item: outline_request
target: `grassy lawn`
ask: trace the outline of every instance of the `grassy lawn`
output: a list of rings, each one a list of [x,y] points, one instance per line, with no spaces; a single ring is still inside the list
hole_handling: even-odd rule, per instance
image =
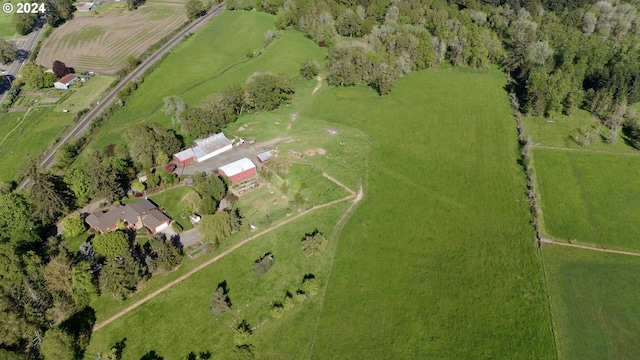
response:
[[[111,76],[105,76],[101,75],[99,76],[93,76],[89,78],[89,80],[80,87],[73,88],[73,93],[67,98],[55,107],[55,111],[62,111],[63,109],[67,109],[71,112],[75,113],[83,109],[88,108],[94,103],[102,93],[106,91],[111,84],[117,79]]]
[[[622,133],[620,139],[613,144],[607,144],[600,135],[596,141],[585,147],[581,146],[574,140],[574,136],[579,136],[583,131],[593,132],[598,128],[602,136],[606,134],[605,128],[588,112],[584,110],[578,110],[570,116],[562,115],[556,116],[552,119],[542,117],[524,116],[523,118],[527,135],[535,143],[544,146],[562,147],[603,151],[618,152],[637,152],[637,150],[627,144],[625,137]]]
[[[599,360],[606,359],[640,359],[640,346],[636,338],[640,332],[640,309],[637,305],[640,298],[640,257],[612,254],[550,245],[543,248],[550,290],[550,295],[559,355],[560,360],[567,359]]]
[[[13,180],[28,163],[28,155],[36,157],[49,146],[57,135],[67,126],[71,123],[73,115],[69,113],[52,112],[53,107],[49,106],[41,106],[39,107],[31,108],[28,113],[7,114],[3,114],[0,123],[4,124],[6,120],[8,132],[3,132],[3,139],[0,143],[0,150],[4,155],[0,161],[0,165],[3,170],[0,174],[0,181],[8,181]],[[16,124],[12,127],[11,128],[11,124]],[[4,128],[5,124],[0,126]]]
[[[182,226],[183,230],[188,230],[194,228],[189,219],[189,215],[188,213],[184,219],[181,216],[183,213],[181,202],[182,197],[189,192],[195,189],[191,186],[181,186],[170,189],[149,197],[151,200],[166,211],[167,215],[173,219]]]
[[[640,190],[637,186],[637,175],[640,170],[640,157],[630,156],[538,149],[534,149],[534,160],[542,202],[545,227],[550,236],[598,246],[634,250],[640,250],[640,225],[637,220],[640,216],[640,209],[637,205],[637,200],[640,195]]]
[[[0,37],[7,38],[13,37],[16,33],[15,25],[12,23],[13,18],[13,14],[16,10],[16,1],[10,1],[4,0],[1,4],[7,3],[11,3],[15,6],[12,14],[7,14],[3,12],[0,18]]]
[[[372,143],[365,199],[343,230],[310,358],[443,359],[508,358],[553,359],[555,352],[540,261],[535,252],[527,207],[522,170],[518,168],[516,135],[507,97],[503,90],[504,76],[495,70],[482,73],[460,70],[438,69],[410,74],[397,84],[390,95],[380,99],[369,88],[328,89],[307,113],[367,131]]]

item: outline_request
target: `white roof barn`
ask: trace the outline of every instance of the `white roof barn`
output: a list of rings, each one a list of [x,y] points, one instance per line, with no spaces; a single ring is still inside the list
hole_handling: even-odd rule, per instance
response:
[[[201,139],[195,140],[196,145],[192,148],[197,162],[201,162],[213,157],[232,148],[233,141],[229,139],[222,133],[218,133],[205,139]]]
[[[54,88],[59,89],[68,90],[69,86],[78,80],[78,77],[74,74],[67,74],[54,83]]]

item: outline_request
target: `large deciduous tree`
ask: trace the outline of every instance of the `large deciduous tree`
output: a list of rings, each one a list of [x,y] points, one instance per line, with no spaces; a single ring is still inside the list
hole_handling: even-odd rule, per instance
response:
[[[63,180],[67,185],[69,189],[74,197],[76,206],[81,206],[87,203],[91,197],[91,190],[90,181],[89,177],[85,171],[81,169],[70,169],[64,176]]]
[[[205,14],[206,12],[206,8],[204,4],[201,0],[189,0],[185,5],[185,11],[188,18],[188,19],[192,20],[197,18]]]
[[[21,35],[26,35],[30,33],[33,29],[36,23],[38,16],[37,14],[27,13],[14,13],[12,21],[15,27],[17,33]]]
[[[71,71],[66,65],[66,64],[56,59],[53,63],[52,70],[55,75],[59,78],[60,78],[70,73],[71,73]]]
[[[4,64],[5,63],[15,60],[17,56],[17,49],[15,45],[14,44],[3,39],[0,39],[0,62],[1,60]]]
[[[249,77],[246,83],[245,90],[249,105],[258,110],[274,110],[284,103],[288,103],[291,99],[294,89],[288,76],[283,74],[278,75],[270,73],[255,73]]]
[[[109,233],[96,234],[92,241],[93,246],[97,254],[108,259],[112,258],[118,255],[121,255],[129,250],[129,240],[127,234],[121,231],[107,232]]]
[[[159,125],[155,124],[147,125],[134,125],[124,134],[129,147],[129,154],[132,160],[137,164],[145,168],[150,168],[153,164],[158,162],[157,157],[159,153],[168,154],[173,154],[180,150],[182,144],[173,131],[165,129]]]
[[[84,220],[78,213],[73,213],[63,220],[62,225],[63,232],[64,236],[68,238],[76,236],[84,232],[87,228]]]
[[[232,231],[231,220],[230,214],[226,211],[219,211],[212,215],[204,215],[199,223],[199,227],[206,240],[216,243],[230,235]]]
[[[75,355],[75,341],[72,335],[58,327],[47,330],[40,346],[40,354],[47,360],[73,359]]]

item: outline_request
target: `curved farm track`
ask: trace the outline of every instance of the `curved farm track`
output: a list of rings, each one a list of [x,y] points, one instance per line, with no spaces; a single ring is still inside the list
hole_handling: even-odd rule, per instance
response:
[[[89,15],[79,16],[61,26],[53,32],[43,45],[35,62],[49,68],[55,59],[62,61],[68,66],[80,71],[94,71],[100,73],[115,73],[125,65],[127,57],[131,56],[138,57],[152,45],[157,42],[177,28],[187,20],[183,7],[179,4],[171,3],[155,3],[142,6],[138,9],[119,16]]]

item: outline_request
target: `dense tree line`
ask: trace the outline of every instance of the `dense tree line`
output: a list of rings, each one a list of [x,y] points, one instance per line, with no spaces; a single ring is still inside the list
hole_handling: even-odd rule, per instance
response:
[[[243,85],[233,85],[221,92],[212,94],[207,97],[197,106],[189,107],[178,96],[171,96],[164,99],[163,111],[171,118],[174,125],[180,127],[183,134],[196,137],[204,137],[220,131],[225,125],[234,121],[244,112],[267,110],[273,110],[290,101],[294,91],[292,83],[287,75],[264,72],[252,74]]]
[[[602,135],[610,142],[615,141],[622,129],[640,146],[640,129],[635,114],[628,105],[640,101],[640,16],[637,2],[610,0],[525,1],[521,0],[397,0],[352,0],[348,1],[262,0],[256,4],[259,9],[276,15],[276,26],[280,28],[292,27],[300,30],[320,45],[329,47],[327,80],[335,85],[369,84],[382,95],[389,92],[394,82],[407,72],[437,65],[464,66],[483,69],[493,64],[502,66],[511,77],[522,111],[533,115],[550,116],[573,113],[577,109],[588,110],[602,121],[607,133]],[[254,1],[228,0],[228,7],[238,9],[252,8]]]

